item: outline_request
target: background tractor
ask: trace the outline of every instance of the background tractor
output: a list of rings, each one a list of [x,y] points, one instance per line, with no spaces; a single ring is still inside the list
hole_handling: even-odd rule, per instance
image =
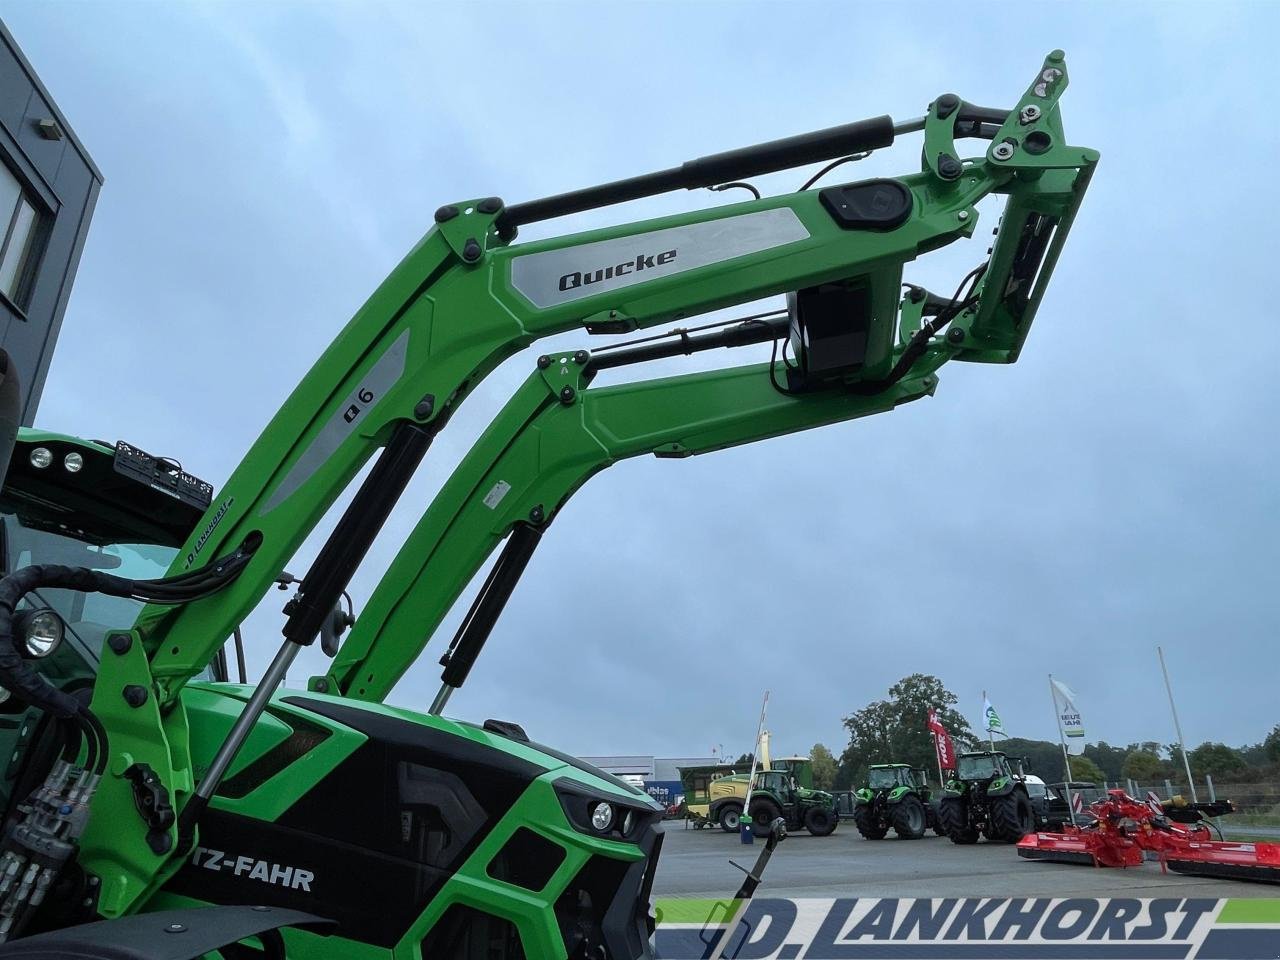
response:
[[[751,794],[750,811],[754,833],[760,837],[767,836],[772,822],[779,817],[784,819],[790,832],[802,827],[815,836],[827,836],[836,829],[839,819],[831,793],[801,787],[795,777],[783,770],[769,769],[757,773]],[[710,785],[711,795],[709,818],[720,825],[725,832],[738,833],[746,796],[747,775],[738,775],[718,779]]]
[[[1016,760],[1016,772],[1011,768],[1009,759],[1002,751],[967,752],[959,756],[956,775],[945,784],[938,812],[939,825],[954,844],[974,844],[981,834],[991,841],[1015,843],[1037,828],[1037,816],[1027,788],[1024,759]]]
[[[932,802],[932,793],[923,770],[913,770],[908,764],[879,764],[870,766],[867,783],[855,793],[854,822],[863,838],[873,840],[883,839],[891,827],[900,839],[920,839],[930,827],[938,834],[942,834]]]

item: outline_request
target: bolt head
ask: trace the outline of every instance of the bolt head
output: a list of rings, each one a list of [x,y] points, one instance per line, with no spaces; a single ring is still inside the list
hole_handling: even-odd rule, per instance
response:
[[[962,222],[967,220],[969,216],[968,212],[963,210],[958,212],[957,217]]]
[[[436,223],[443,223],[456,217],[459,213],[458,207],[452,205],[444,205],[437,209],[434,216]]]
[[[540,355],[537,360],[537,365],[539,369],[547,369],[551,364],[551,357],[547,355]]]

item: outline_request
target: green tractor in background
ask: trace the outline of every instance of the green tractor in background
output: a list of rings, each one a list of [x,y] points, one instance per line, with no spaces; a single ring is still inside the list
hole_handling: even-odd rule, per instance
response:
[[[1027,789],[1024,759],[1016,759],[1017,771],[1012,770],[1008,756],[999,751],[960,753],[955,776],[945,783],[937,819],[943,831],[956,844],[975,844],[980,834],[990,841],[1015,843],[1036,829],[1036,813]]]
[[[796,777],[784,770],[770,769],[757,772],[750,798],[750,817],[756,836],[765,837],[773,821],[780,817],[785,820],[788,831],[793,832],[803,828],[815,836],[827,836],[835,831],[839,818],[832,793],[809,789],[800,785]],[[712,797],[708,817],[726,832],[738,833],[744,805],[746,775],[723,777],[711,784]]]
[[[892,826],[899,839],[920,839],[930,827],[938,834],[943,835],[932,802],[932,793],[923,770],[916,770],[905,764],[876,764],[869,767],[868,782],[855,793],[854,820],[856,826],[863,839],[882,840]]]

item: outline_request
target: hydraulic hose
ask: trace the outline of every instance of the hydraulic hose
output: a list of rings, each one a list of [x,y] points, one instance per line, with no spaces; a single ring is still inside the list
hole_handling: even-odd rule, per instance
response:
[[[35,565],[22,568],[0,580],[0,686],[57,718],[90,717],[88,709],[74,697],[58,689],[33,668],[21,654],[14,636],[13,623],[15,608],[30,591],[42,588],[63,588],[85,593],[98,593],[166,605],[185,603],[210,595],[235,579],[247,563],[252,551],[243,547],[234,553],[200,570],[165,579],[131,580],[91,569],[56,565]],[[98,734],[101,728],[99,723],[93,733]]]

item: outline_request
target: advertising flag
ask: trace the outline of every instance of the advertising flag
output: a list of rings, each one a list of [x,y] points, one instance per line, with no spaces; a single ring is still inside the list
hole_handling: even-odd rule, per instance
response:
[[[949,733],[940,721],[935,710],[930,709],[928,713],[928,728],[933,735],[939,767],[943,770],[955,769],[956,764],[956,757],[952,740]]]
[[[985,729],[988,733],[998,733],[1005,735],[1002,721],[989,699],[984,695],[984,708],[983,713],[984,717]]]
[[[1076,705],[1077,697],[1071,688],[1056,678],[1052,678],[1055,706],[1061,725],[1062,731],[1069,744],[1070,753],[1079,753],[1082,748],[1085,732],[1081,713]],[[1070,743],[1073,739],[1077,743]]]

